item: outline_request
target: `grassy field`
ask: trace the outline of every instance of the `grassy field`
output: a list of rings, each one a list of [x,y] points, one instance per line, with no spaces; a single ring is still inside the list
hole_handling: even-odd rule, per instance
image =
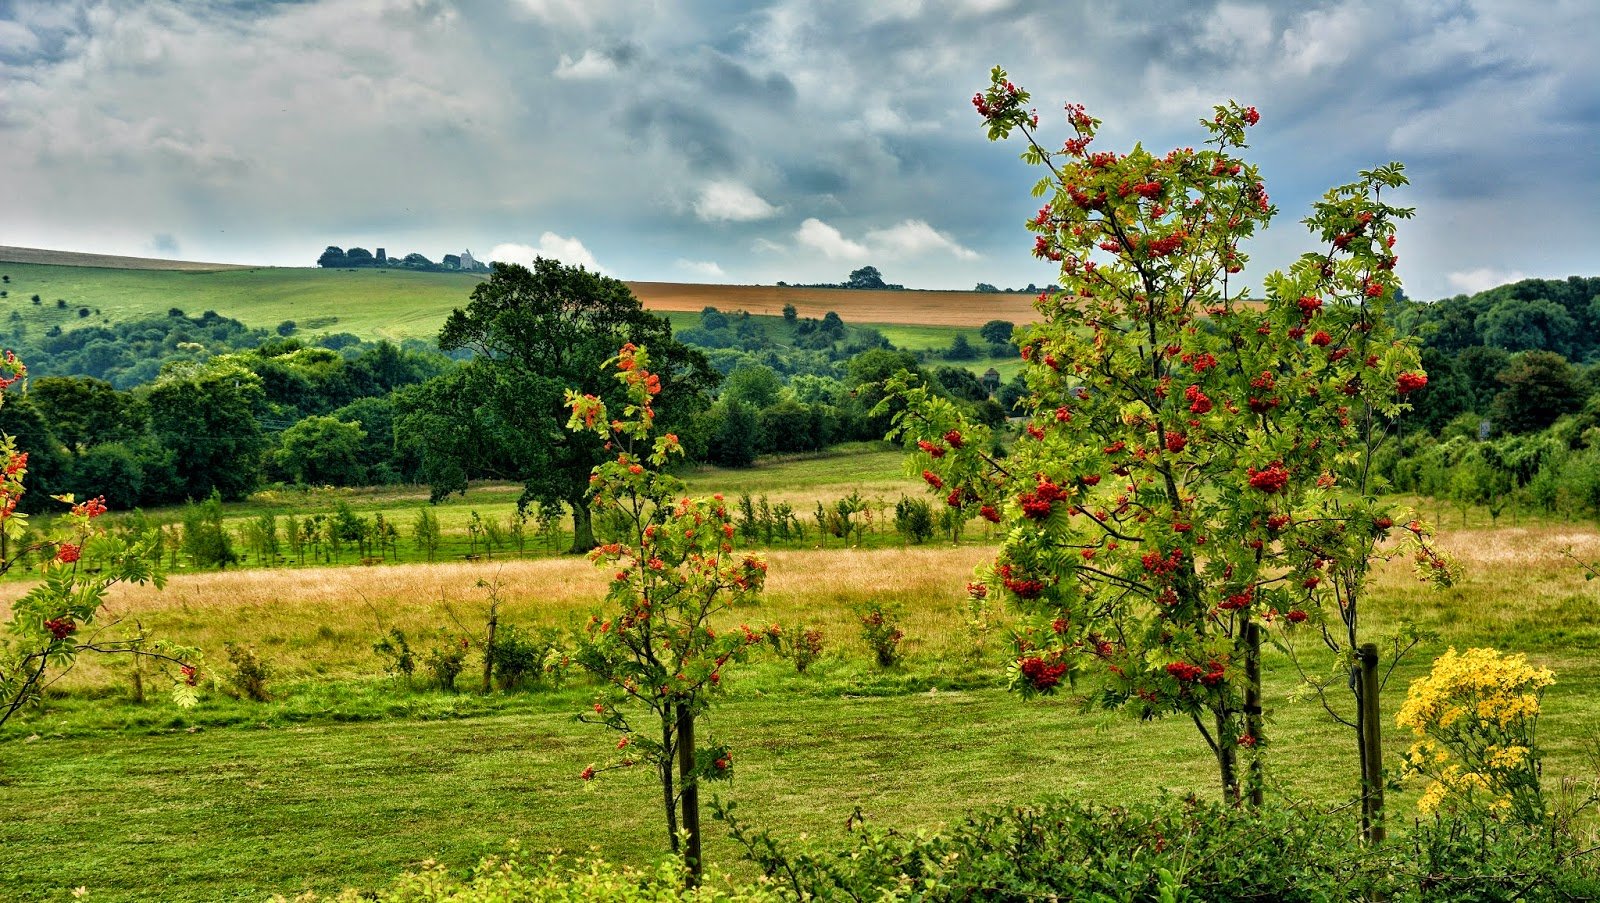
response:
[[[510,622],[562,626],[596,608],[601,582],[586,561],[557,560],[179,575],[164,592],[120,591],[114,607],[167,635],[203,645],[219,665],[225,639],[252,641],[276,667],[271,703],[248,703],[213,692],[192,712],[127,701],[128,673],[97,662],[57,687],[71,690],[0,737],[0,787],[9,811],[29,814],[0,822],[0,884],[17,899],[66,899],[66,889],[87,884],[94,899],[258,899],[271,892],[379,885],[396,871],[432,857],[459,868],[515,837],[531,850],[598,848],[612,858],[638,863],[657,851],[632,840],[657,831],[648,776],[626,774],[585,787],[575,773],[607,755],[605,731],[572,722],[592,691],[577,677],[558,687],[484,696],[400,688],[384,678],[370,644],[386,624],[416,631],[481,623],[485,579],[500,581]],[[1085,707],[1080,695],[1024,703],[1003,691],[1003,645],[995,632],[980,649],[962,606],[962,585],[987,546],[773,551],[768,597],[733,614],[734,621],[819,624],[826,636],[826,656],[804,677],[777,660],[761,659],[730,673],[728,695],[712,716],[712,729],[733,744],[736,782],[719,790],[756,823],[790,836],[838,837],[855,806],[883,824],[911,827],[955,820],[967,809],[1064,791],[1106,801],[1148,799],[1165,790],[1212,792],[1212,766],[1187,724],[1175,719],[1146,725]],[[1420,588],[1403,560],[1379,567],[1369,608],[1375,630],[1411,621],[1440,635],[1399,671],[1384,701],[1392,714],[1407,682],[1446,646],[1493,645],[1557,669],[1542,725],[1548,783],[1592,774],[1600,691],[1600,627],[1594,591],[1560,551],[1600,559],[1600,536],[1587,526],[1536,522],[1488,527],[1471,511],[1471,527],[1446,530],[1441,542],[1465,567],[1461,585],[1443,592]],[[1273,793],[1328,806],[1350,796],[1354,781],[1351,742],[1307,701],[1291,701],[1296,683],[1282,658],[1268,659]],[[856,631],[852,609],[868,601],[903,605],[908,658],[894,670],[877,670]],[[739,869],[713,822],[709,856],[719,865]],[[779,492],[792,480],[775,467],[745,485]],[[1391,763],[1408,741],[1391,727],[1387,738]],[[1403,822],[1415,796],[1399,794],[1392,803]]]
[[[208,309],[256,327],[271,328],[292,319],[307,332],[349,332],[368,339],[433,338],[449,311],[465,304],[481,275],[380,269],[336,270],[316,268],[247,267],[172,262],[169,269],[157,269],[161,261],[0,248],[0,273],[11,277],[0,307],[22,312],[28,321],[71,328],[79,306],[100,311],[84,323],[162,314],[175,307],[195,316]],[[833,310],[852,325],[876,325],[888,332],[907,326],[900,334],[910,348],[947,346],[957,331],[971,331],[991,319],[1029,322],[1036,316],[1030,296],[943,292],[893,292],[638,282],[629,284],[648,309],[665,313],[696,313],[708,306],[779,318],[785,305],[793,303],[801,316],[818,318]],[[39,294],[46,309],[32,308],[29,298]],[[54,311],[57,298],[67,302],[66,314]]]

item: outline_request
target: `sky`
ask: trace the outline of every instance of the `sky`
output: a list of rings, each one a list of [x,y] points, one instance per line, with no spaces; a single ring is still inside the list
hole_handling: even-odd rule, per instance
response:
[[[310,266],[326,245],[522,261],[540,253],[626,279],[720,283],[837,282],[870,263],[889,281],[926,289],[1051,282],[1056,271],[1031,257],[1034,169],[1019,160],[1020,145],[988,143],[969,100],[997,64],[1033,94],[1047,145],[1068,136],[1061,105],[1079,101],[1105,123],[1096,147],[1126,150],[1137,140],[1156,152],[1202,141],[1198,119],[1230,97],[1260,109],[1250,151],[1282,213],[1252,248],[1251,275],[1286,266],[1311,243],[1299,221],[1323,192],[1375,164],[1403,161],[1413,184],[1396,199],[1418,211],[1400,234],[1398,271],[1410,296],[1432,300],[1521,278],[1600,274],[1600,57],[1592,47],[1600,16],[1592,0],[1343,0],[1327,3],[1058,0],[659,0],[306,0],[274,3],[239,0],[0,0],[0,244],[177,259]]]

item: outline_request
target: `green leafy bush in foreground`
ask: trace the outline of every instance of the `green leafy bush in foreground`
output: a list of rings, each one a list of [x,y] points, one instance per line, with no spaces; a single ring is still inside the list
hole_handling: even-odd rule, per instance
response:
[[[737,886],[724,878],[684,891],[682,860],[667,857],[646,870],[620,868],[595,859],[524,858],[516,854],[484,861],[464,879],[433,865],[376,895],[347,891],[335,901],[379,900],[388,903],[572,903],[591,900],[631,903],[764,903],[771,901],[872,901],[876,903],[977,903],[981,901],[1159,901],[1348,901],[1381,899],[1402,903],[1592,900],[1600,896],[1600,875],[1589,838],[1577,836],[1563,818],[1529,826],[1476,813],[1424,821],[1387,846],[1375,849],[1358,844],[1355,821],[1301,810],[1239,808],[1187,798],[1143,806],[1101,806],[1061,798],[978,813],[947,829],[905,832],[858,824],[844,845],[782,842],[742,824],[726,806],[717,812],[765,878]],[[293,903],[311,903],[319,898],[308,894]]]

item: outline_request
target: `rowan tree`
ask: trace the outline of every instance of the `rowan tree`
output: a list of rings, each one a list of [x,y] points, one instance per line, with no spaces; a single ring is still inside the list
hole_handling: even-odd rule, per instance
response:
[[[655,435],[654,423],[661,379],[650,371],[646,350],[627,344],[611,363],[625,394],[620,405],[609,406],[599,395],[567,391],[570,430],[596,437],[611,458],[595,467],[590,479],[593,508],[618,529],[622,536],[593,550],[590,560],[612,575],[606,598],[614,613],[590,618],[575,660],[605,682],[605,692],[580,719],[608,726],[620,734],[611,763],[586,767],[580,776],[586,781],[607,770],[647,765],[657,773],[672,852],[683,852],[692,885],[702,870],[699,792],[701,782],[732,777],[733,753],[711,738],[696,738],[696,720],[704,718],[730,664],[742,658],[750,647],[778,635],[778,628],[717,630],[710,622],[738,603],[751,600],[764,588],[767,566],[759,557],[734,551],[735,527],[723,497],[686,498],[682,482],[661,470],[674,457],[684,454],[675,434]],[[641,725],[632,718],[641,707],[647,713]]]
[[[1367,484],[1359,462],[1376,435],[1370,425],[1400,413],[1404,395],[1426,384],[1413,344],[1397,338],[1381,314],[1395,292],[1393,226],[1411,212],[1380,201],[1380,192],[1405,182],[1399,164],[1383,166],[1329,192],[1306,223],[1324,246],[1265,278],[1265,297],[1254,299],[1240,275],[1248,259],[1240,246],[1276,214],[1256,167],[1238,155],[1259,114],[1231,101],[1202,122],[1206,143],[1156,155],[1137,145],[1124,154],[1090,149],[1101,123],[1076,104],[1065,106],[1070,135],[1057,149],[1043,146],[1028,96],[996,68],[989,87],[972,99],[993,141],[1018,133],[1028,142],[1022,159],[1047,170],[1034,192],[1047,200],[1030,223],[1036,256],[1061,264],[1060,288],[1038,296],[1039,322],[1017,333],[1027,381],[1026,430],[1007,459],[991,456],[991,434],[907,376],[890,382],[906,408],[896,421],[924,478],[949,504],[1007,527],[1004,545],[970,588],[975,595],[1012,601],[1024,616],[1009,673],[1023,694],[1051,693],[1089,667],[1103,675],[1102,703],[1147,717],[1188,716],[1215,758],[1225,798],[1259,797],[1264,736],[1259,666],[1264,633],[1327,618],[1340,592],[1330,574],[1361,575],[1375,542],[1394,527],[1373,497],[1349,490]]]

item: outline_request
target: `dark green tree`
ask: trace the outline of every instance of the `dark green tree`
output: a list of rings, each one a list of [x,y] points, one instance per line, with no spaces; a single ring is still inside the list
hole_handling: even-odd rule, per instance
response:
[[[117,392],[109,382],[87,377],[56,377],[46,376],[33,379],[29,392],[30,398],[49,423],[55,436],[70,453],[78,455],[98,444],[125,438],[136,430],[128,422],[127,397]]]
[[[710,440],[709,455],[712,462],[724,467],[740,468],[751,466],[763,441],[760,432],[760,422],[756,410],[749,404],[737,401],[721,402],[709,411],[716,424]]]
[[[424,447],[423,471],[435,498],[465,490],[467,478],[493,475],[523,482],[520,507],[566,505],[574,512],[574,553],[594,546],[588,501],[590,472],[609,456],[596,436],[566,431],[565,391],[606,397],[618,394],[617,384],[600,369],[627,342],[650,347],[663,385],[672,387],[656,416],[667,430],[703,407],[717,376],[701,354],[673,340],[669,321],[646,312],[624,282],[553,260],[536,257],[532,268],[496,262],[487,280],[475,287],[467,308],[453,310],[440,333],[438,345],[444,351],[470,350],[475,356],[457,372],[435,379],[411,395],[395,427],[401,444]]]
[[[1010,321],[996,319],[987,322],[980,327],[979,334],[984,341],[992,345],[1010,345],[1015,324]]]
[[[1578,411],[1583,403],[1576,369],[1559,354],[1546,351],[1527,351],[1512,357],[1510,365],[1497,376],[1504,388],[1494,401],[1493,416],[1498,431],[1509,433],[1523,433],[1546,428],[1562,415]]]
[[[298,484],[350,486],[366,483],[367,468],[363,462],[362,451],[367,434],[358,423],[345,422],[329,415],[313,415],[299,421],[284,431],[275,455],[277,465]]]
[[[952,342],[951,346],[945,354],[946,358],[952,360],[970,360],[976,358],[977,353],[965,333],[957,333]]]
[[[1424,348],[1421,352],[1422,367],[1428,376],[1428,385],[1411,395],[1412,410],[1403,416],[1406,429],[1420,429],[1435,435],[1447,424],[1461,414],[1478,409],[1471,382],[1458,365],[1454,356],[1431,348]]]
[[[266,401],[261,380],[256,374],[231,358],[218,358],[203,364],[171,364],[143,394],[143,407],[148,417],[149,429],[160,445],[172,451],[181,497],[204,498],[216,491],[226,500],[242,498],[257,486],[260,456],[265,444],[257,418]]]
[[[884,289],[886,285],[877,267],[868,265],[852,271],[844,287],[854,289]]]

